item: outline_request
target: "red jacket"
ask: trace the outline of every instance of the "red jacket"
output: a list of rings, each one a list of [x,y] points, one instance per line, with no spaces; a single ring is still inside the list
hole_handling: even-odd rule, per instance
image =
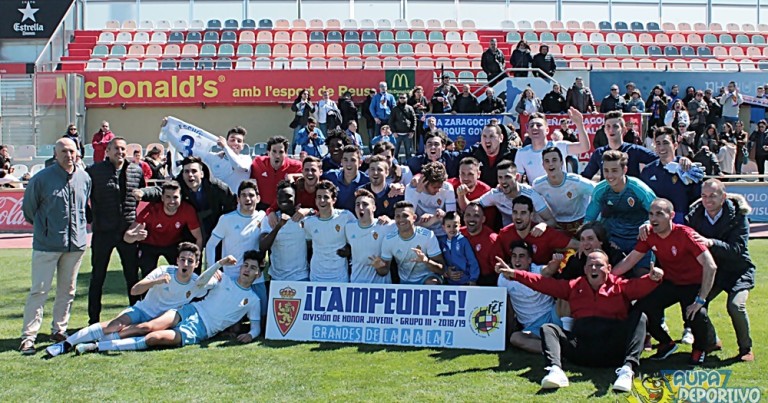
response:
[[[95,163],[102,162],[105,158],[105,153],[108,143],[115,137],[114,133],[110,131],[104,132],[100,130],[93,135],[92,141],[92,145],[94,150],[93,161]]]
[[[605,283],[596,292],[592,289],[586,277],[582,276],[572,280],[563,280],[544,277],[538,274],[516,270],[514,279],[534,290],[553,297],[566,300],[570,302],[571,316],[575,319],[590,317],[597,317],[622,320],[626,319],[631,305],[631,301],[643,298],[656,288],[661,283],[651,280],[647,274],[639,278],[629,280],[609,274]]]

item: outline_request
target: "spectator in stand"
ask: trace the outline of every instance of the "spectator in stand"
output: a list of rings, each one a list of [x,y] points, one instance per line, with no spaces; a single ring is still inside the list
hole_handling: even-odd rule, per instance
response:
[[[389,125],[382,125],[380,130],[380,134],[372,139],[371,143],[373,147],[380,142],[385,141],[383,142],[388,142],[394,145],[396,144],[396,140],[395,140]]]
[[[110,129],[110,125],[108,121],[103,121],[99,130],[93,135],[92,142],[93,150],[94,148],[93,163],[102,162],[105,158],[105,153],[107,146],[111,140],[116,136]]]
[[[682,100],[683,99],[678,99],[673,101],[670,108],[665,115],[664,121],[664,125],[669,127],[678,128],[684,124],[686,128],[690,126],[690,117]],[[681,133],[678,129],[678,133],[681,134]]]
[[[407,102],[414,110],[417,118],[416,127],[416,135],[413,140],[414,140],[415,150],[413,151],[417,154],[423,153],[424,123],[426,119],[426,114],[429,113],[431,105],[429,100],[424,95],[424,91],[422,86],[416,86],[412,91]]]
[[[73,141],[61,138],[55,144],[55,163],[39,172],[30,179],[22,204],[24,219],[34,227],[31,263],[31,288],[24,308],[22,338],[19,350],[24,355],[35,354],[35,341],[42,323],[44,307],[55,273],[57,277],[56,297],[54,302],[51,335],[52,342],[61,342],[67,338],[66,332],[70,315],[70,309],[75,296],[77,275],[85,252],[87,232],[86,209],[91,190],[91,180],[86,172],[75,167],[74,162],[78,147]]]
[[[546,94],[541,103],[542,105],[542,112],[550,114],[559,114],[566,113],[567,109],[566,104],[566,100],[562,93],[561,87],[556,82],[553,86],[552,91]]]
[[[195,156],[185,157],[182,163],[182,172],[174,178],[180,187],[181,200],[192,205],[197,214],[198,221],[202,232],[201,248],[208,240],[220,217],[225,214],[235,210],[237,206],[237,198],[225,183],[211,176],[208,168],[199,157]],[[134,196],[142,201],[155,202],[163,201],[163,187],[157,186],[140,189],[133,192]],[[254,169],[251,174],[265,172],[261,169]],[[259,183],[259,178],[265,179],[264,175],[260,174],[255,178]],[[260,189],[269,188],[265,186]],[[273,187],[272,192],[276,192]],[[270,205],[267,204],[264,209]]]
[[[337,102],[341,115],[342,122],[346,122],[347,124],[352,121],[359,125],[358,122],[358,109],[353,100],[352,99],[352,95],[350,91],[345,91],[342,95]]]
[[[309,97],[309,91],[305,89],[301,89],[298,96],[294,101],[291,107],[291,109],[295,114],[293,121],[288,126],[294,130],[292,139],[289,150],[287,150],[288,154],[293,154],[297,144],[297,138],[299,131],[305,128],[310,117],[316,111],[316,107]]]
[[[696,142],[697,149],[701,149],[701,147],[707,146],[711,151],[716,153],[719,148],[718,137],[716,129],[713,124],[705,129]]]
[[[630,82],[626,84],[625,89],[626,87],[626,92],[622,96],[627,103],[632,99],[632,95],[635,89],[636,90],[637,89],[634,82]]]
[[[766,108],[762,106],[750,105],[750,123],[751,127],[756,127],[757,123],[761,120],[766,119]],[[768,99],[768,95],[766,95],[765,88],[762,86],[758,86],[756,89],[756,93],[755,98],[762,99]]]
[[[641,92],[637,89],[633,89],[631,96],[629,100],[627,100],[626,107],[626,111],[632,113],[643,113],[645,110],[645,104],[641,97]]]
[[[722,115],[725,122],[733,123],[739,120],[739,107],[743,102],[743,98],[734,81],[728,82],[727,90],[720,98],[720,103],[722,106]]]
[[[71,123],[68,127],[67,132],[61,137],[68,138],[76,143],[77,148],[81,156],[85,155],[85,151],[84,146],[82,140],[79,136],[77,126]]]
[[[356,120],[351,120],[347,122],[347,127],[344,132],[349,139],[351,143],[357,146],[362,149],[363,145],[364,146],[361,135],[358,132],[358,126]],[[333,128],[328,132],[323,132],[327,134],[335,130]],[[326,137],[326,145],[327,143],[327,135]]]
[[[515,109],[516,112],[521,115],[529,116],[535,113],[542,111],[542,105],[541,101],[535,94],[532,88],[529,87],[524,90],[522,95]]]
[[[582,77],[576,77],[573,86],[568,90],[566,98],[566,107],[569,108],[573,107],[582,113],[590,113],[595,112],[595,104],[593,96],[590,89],[584,86],[583,79]]]
[[[497,40],[493,37],[489,43],[489,48],[482,53],[481,60],[481,68],[486,73],[489,84],[487,86],[492,87],[504,78],[504,76],[500,74],[505,70],[505,58],[501,50],[497,46]]]
[[[753,153],[755,162],[756,162],[759,176],[765,174],[765,163],[768,158],[768,132],[765,131],[768,129],[768,124],[765,119],[758,121],[758,128],[749,137],[749,148],[751,153]],[[759,181],[764,182],[763,177]]]
[[[633,144],[641,145],[643,144],[640,132],[639,131],[637,122],[635,120],[631,120],[626,123],[627,129],[625,133],[622,138],[623,142]]]
[[[713,124],[718,127],[722,126],[720,121],[722,116],[722,107],[717,98],[712,97],[712,89],[706,89],[704,92],[704,100],[707,104],[709,112],[706,121],[707,125]]]
[[[647,134],[651,137],[656,127],[661,127],[665,125],[664,121],[667,111],[667,105],[669,102],[669,98],[665,95],[663,87],[660,85],[655,85],[645,103],[645,112],[651,114],[648,118],[648,130]]]
[[[366,98],[362,104],[361,103],[360,112],[361,115],[364,119],[366,123],[366,129],[368,133],[368,140],[372,139],[375,135],[375,121],[370,111],[373,97],[376,93],[376,89],[371,89],[367,91]]]
[[[621,111],[626,111],[626,104],[623,98],[619,93],[619,87],[615,84],[613,84],[610,89],[610,94],[604,97],[600,105],[600,113],[604,114],[608,112],[616,110]]]
[[[372,99],[370,109],[371,114],[373,117],[376,125],[374,131],[374,133],[378,132],[381,125],[388,123],[392,110],[396,104],[395,96],[387,92],[387,83],[383,81],[379,83],[379,91]]]
[[[163,180],[167,177],[166,162],[160,149],[156,147],[149,150],[145,159],[150,168],[152,172],[152,177],[149,179],[158,180]]]
[[[670,88],[668,107],[670,110],[672,107],[672,103],[678,99],[682,100],[682,98],[679,93],[679,86],[677,85],[672,85],[671,90]]]
[[[322,170],[325,172],[335,169],[341,168],[342,150],[344,146],[353,144],[350,137],[344,133],[338,130],[334,130],[329,133],[325,140],[325,142],[328,148],[328,152],[322,159]]]
[[[506,112],[506,106],[503,100],[495,96],[495,91],[489,87],[485,92],[486,98],[480,102],[478,107],[480,113],[485,114],[498,114]]]
[[[448,113],[452,112],[453,103],[460,93],[454,85],[450,83],[450,76],[444,73],[441,78],[442,80],[441,84],[435,91],[431,99],[432,108],[431,109],[433,113]]]
[[[578,137],[575,131],[569,128],[568,119],[564,118],[560,120],[560,125],[559,132],[563,135],[563,140],[573,142],[579,142]]]
[[[695,97],[695,95],[697,91],[694,86],[687,86],[686,89],[685,95],[682,100],[683,100],[683,104],[687,106],[691,100],[692,101]]]
[[[455,114],[458,113],[463,113],[468,114],[477,113],[479,110],[478,104],[479,105],[477,98],[471,92],[471,88],[469,84],[464,84],[462,87],[462,91],[460,95],[456,97],[454,103],[452,112]]]
[[[686,104],[689,111],[690,122],[690,128],[698,134],[696,135],[701,135],[707,125],[707,116],[709,113],[709,109],[707,103],[704,99],[704,91],[699,90],[694,93],[693,99]]]
[[[153,173],[148,163],[142,159],[141,152],[138,148],[133,153],[133,163],[137,165],[141,168],[145,182],[146,184],[152,177]]]
[[[707,176],[721,176],[721,171],[719,163],[718,156],[710,150],[709,146],[704,146],[698,149],[700,150],[693,156],[692,161],[695,163],[699,163]]]
[[[708,126],[706,133],[714,134],[714,138],[716,138],[717,146],[717,158],[722,173],[726,175],[734,174],[735,168],[737,152],[736,145],[732,137],[720,136],[717,135],[716,126],[713,124]],[[738,164],[742,164],[740,160]]]
[[[744,124],[740,120],[737,121],[735,126],[734,137],[738,154],[737,153],[736,170],[736,174],[741,174],[741,170],[743,165],[743,161],[747,159],[749,155],[748,141],[750,134],[744,130]],[[747,154],[744,153],[746,150]]]
[[[339,115],[341,114],[337,105],[334,101],[330,99],[330,92],[327,90],[320,90],[321,99],[317,105],[316,111],[317,113],[317,119],[321,133],[327,133],[328,129],[328,116],[329,112],[333,111],[337,111]]]
[[[321,152],[319,146],[325,144],[325,137],[322,131],[316,127],[317,122],[314,117],[309,117],[307,120],[307,126],[303,128],[297,133],[296,144],[301,146],[302,151],[306,151],[309,156],[321,157]]]
[[[554,59],[552,55],[548,53],[549,51],[549,46],[543,43],[540,47],[540,52],[533,57],[531,67],[542,71],[551,78],[554,76],[556,69],[556,64]],[[538,77],[547,78],[541,74],[537,70],[533,70],[533,76]]]
[[[12,166],[12,158],[10,154],[9,147],[6,145],[0,145],[0,169],[2,169],[8,173],[10,173]]]
[[[395,156],[398,157],[401,146],[403,146],[406,159],[410,158],[412,154],[413,139],[415,135],[417,123],[417,117],[413,108],[407,104],[407,95],[403,93],[398,95],[398,103],[392,110],[389,118],[388,123],[394,133],[396,145],[395,152]]]
[[[520,40],[516,46],[515,50],[512,53],[510,60],[511,67],[518,69],[527,69],[513,72],[514,77],[528,77],[528,70],[531,66],[533,59],[531,53],[529,44],[524,40]]]
[[[503,142],[509,144],[509,147],[516,149],[520,149],[523,145],[523,141],[513,125],[513,122],[506,125],[500,125],[492,119],[489,123],[493,124],[496,123],[502,130],[506,129],[506,134],[507,132],[506,138]]]

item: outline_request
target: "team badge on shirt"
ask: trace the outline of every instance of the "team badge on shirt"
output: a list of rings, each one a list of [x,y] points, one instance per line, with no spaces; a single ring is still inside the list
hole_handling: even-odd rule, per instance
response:
[[[245,298],[241,301],[240,306],[246,306],[248,304],[249,300],[246,298]]]
[[[678,176],[677,175],[673,175],[672,178],[672,183],[675,184],[676,184],[678,180]]]
[[[186,298],[190,298],[192,293],[190,293],[192,292],[188,290],[186,293]]]
[[[373,239],[376,240],[377,240],[379,236],[377,232],[374,231],[372,235]]]
[[[295,290],[287,286],[279,291],[281,298],[275,298],[273,301],[273,312],[278,329],[283,336],[287,334],[293,326],[298,315],[301,301],[300,299],[294,298],[296,294]]]
[[[482,248],[482,245],[481,244],[477,244],[475,247],[475,250],[478,252],[480,252]]]
[[[635,202],[634,198],[630,197],[627,200],[628,203],[630,207],[633,207],[635,204]]]
[[[674,246],[672,246],[671,251],[673,255],[673,256],[677,256],[677,248]]]
[[[437,200],[437,205],[440,206],[442,205],[442,201],[439,197]]]
[[[336,233],[340,232],[341,227],[340,226],[338,223],[335,227],[335,230],[338,232]]]
[[[175,224],[175,228],[178,229],[181,227],[181,223],[180,222],[176,222]]]
[[[533,244],[535,245],[532,245],[532,249],[535,255],[536,252],[537,254],[537,245]]]
[[[386,208],[389,206],[389,202],[388,200],[384,200],[383,203],[383,207]]]
[[[573,195],[571,191],[568,191],[566,194],[567,198],[569,198],[569,199],[573,197]]]

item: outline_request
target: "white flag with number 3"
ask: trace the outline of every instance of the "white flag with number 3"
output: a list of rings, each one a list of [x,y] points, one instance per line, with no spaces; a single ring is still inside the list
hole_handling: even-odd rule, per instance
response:
[[[171,116],[167,116],[163,121],[159,135],[159,140],[169,144],[169,150],[171,154],[171,165],[173,172],[173,176],[178,175],[181,169],[177,162],[186,157],[191,156],[199,156],[210,151],[217,143],[218,137],[198,127]]]

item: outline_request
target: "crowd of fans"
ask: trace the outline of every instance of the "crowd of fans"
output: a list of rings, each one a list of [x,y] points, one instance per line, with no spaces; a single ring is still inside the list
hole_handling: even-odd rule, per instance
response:
[[[335,103],[325,92],[316,104],[304,90],[294,102],[293,138],[270,137],[265,156],[241,156],[248,133],[236,126],[218,140],[219,151],[183,159],[180,173],[171,179],[158,149],[129,159],[126,139],[111,132],[107,121],[93,137],[94,164],[81,168],[82,143],[73,125],[58,143],[51,165],[30,179],[23,207],[25,217],[35,228],[32,265],[34,283],[25,308],[21,352],[34,354],[44,301],[56,269],[59,273],[49,356],[75,351],[139,350],[150,347],[195,344],[222,331],[233,332],[245,343],[261,334],[270,280],[496,286],[507,288],[515,325],[508,326],[510,346],[544,354],[549,370],[541,385],[546,388],[568,386],[561,358],[585,365],[620,365],[614,391],[629,391],[644,345],[649,349],[651,337],[659,341],[653,359],[665,359],[678,349],[664,325],[664,309],[678,303],[685,318],[682,343],[692,344],[691,364],[702,365],[707,355],[722,348],[707,313],[710,302],[724,291],[738,342],[740,361],[754,360],[746,304],[756,270],[748,254],[748,205],[740,196],[726,194],[722,181],[703,176],[738,172],[742,159],[753,152],[759,167],[768,157],[765,116],[758,116],[756,132],[748,136],[734,112],[743,100],[733,82],[717,96],[691,88],[683,95],[657,86],[644,104],[640,92],[630,83],[623,96],[616,85],[597,108],[590,90],[579,78],[563,97],[557,84],[542,102],[528,89],[515,109],[528,117],[523,138],[514,128],[495,121],[483,127],[480,141],[459,151],[425,113],[501,112],[505,107],[492,94],[480,104],[466,86],[460,91],[445,78],[429,100],[418,86],[409,94],[389,94],[385,82],[358,108],[347,93]],[[85,224],[90,221],[93,234],[88,305],[89,326],[71,335],[66,333],[76,276],[85,250]],[[101,322],[101,295],[112,250],[118,249],[131,306],[113,321]],[[605,112],[605,124],[592,144],[584,126],[584,113]],[[650,112],[647,132],[626,124],[623,112]],[[566,160],[590,151],[595,148],[583,172],[568,172]],[[519,45],[512,63],[546,63],[550,58],[531,55]],[[551,134],[544,112],[567,112],[568,119]],[[369,129],[365,140],[358,132],[358,111]],[[248,314],[251,330],[241,332],[241,318]],[[222,290],[239,283],[241,290],[229,295]],[[158,186],[147,185],[155,178],[170,179]],[[68,212],[63,218],[50,213],[52,208]],[[160,255],[171,265],[157,267]],[[137,214],[140,200],[150,204]],[[11,157],[1,153],[5,166]]]

